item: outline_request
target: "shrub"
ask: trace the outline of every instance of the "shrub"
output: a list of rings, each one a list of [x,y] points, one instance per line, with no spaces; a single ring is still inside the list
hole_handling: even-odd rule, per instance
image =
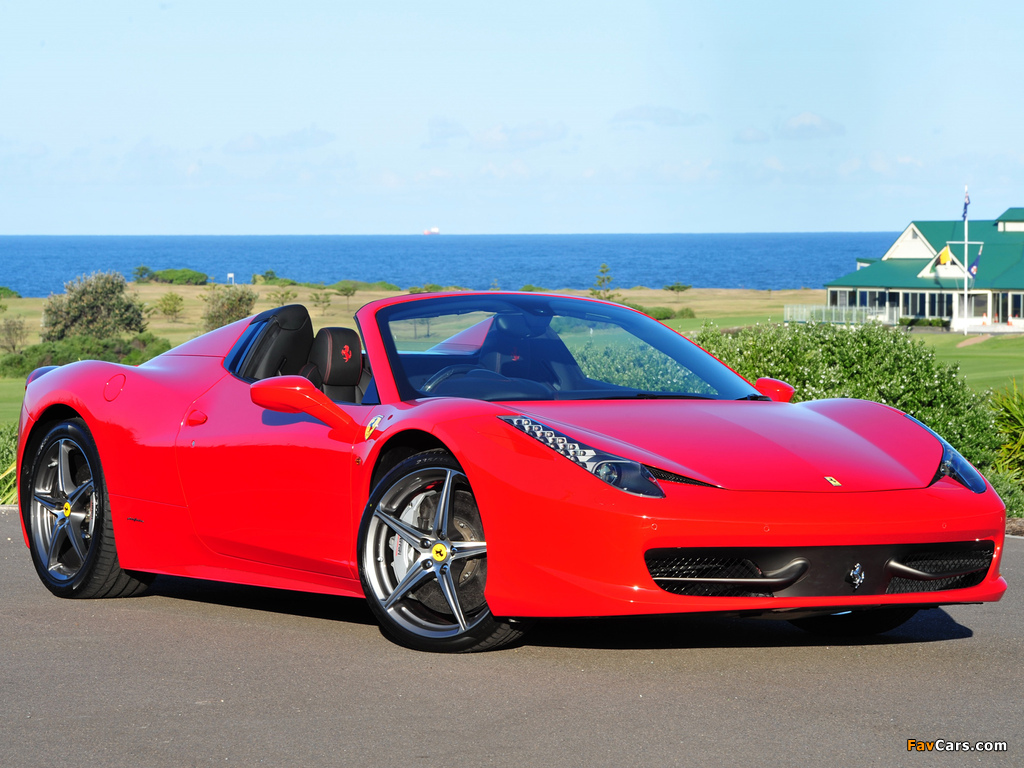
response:
[[[17,426],[15,422],[0,425],[0,504],[14,504],[16,497],[16,477],[15,473],[16,461]]]
[[[1014,378],[1012,388],[1007,388],[1001,392],[992,392],[991,401],[995,417],[995,423],[1002,439],[1002,444],[997,462],[1001,469],[1024,480],[1024,389],[1019,389]]]
[[[154,273],[148,266],[140,265],[133,270],[133,281],[137,283],[146,283],[151,282],[154,278]]]
[[[543,292],[547,289],[531,284],[526,284],[520,288],[520,291],[525,292]]]
[[[43,341],[57,341],[73,335],[85,335],[97,338],[107,338],[125,332],[145,332],[144,307],[142,302],[126,293],[127,284],[122,274],[115,272],[97,272],[87,276],[82,276],[65,284],[65,294],[51,295],[44,306],[43,316],[44,324]]]
[[[427,283],[422,286],[413,286],[408,289],[409,294],[430,293],[439,292],[445,290],[442,286],[435,284]]]
[[[115,338],[98,339],[86,336],[73,336],[59,341],[30,345],[18,354],[7,354],[0,358],[0,377],[25,377],[36,368],[49,365],[62,365],[82,360],[93,359],[132,365],[138,365],[170,349],[170,341],[148,332],[127,339]]]
[[[4,350],[11,353],[17,353],[27,340],[27,332],[25,328],[25,322],[23,317],[6,318],[6,316],[0,324],[0,349]]]
[[[21,294],[5,286],[0,286],[0,299],[5,298],[21,298]]]
[[[206,285],[208,281],[208,276],[204,273],[189,269],[166,269],[157,271],[152,274],[152,278],[155,282],[172,284],[177,285]]]
[[[206,331],[213,330],[248,316],[252,311],[258,298],[256,292],[244,285],[233,285],[226,288],[214,286],[201,298],[206,302],[206,308],[203,314],[203,326]]]
[[[176,322],[184,309],[184,299],[178,294],[172,291],[161,296],[156,305],[156,309],[164,316],[172,322]]]
[[[689,307],[684,307],[676,311],[675,316],[676,318],[687,319],[695,319],[696,315],[693,309]]]

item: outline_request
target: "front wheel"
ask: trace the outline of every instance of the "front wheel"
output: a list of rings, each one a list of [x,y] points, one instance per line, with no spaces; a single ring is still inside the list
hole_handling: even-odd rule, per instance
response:
[[[445,451],[435,450],[414,455],[391,470],[374,489],[363,515],[358,541],[360,579],[370,607],[388,636],[400,644],[419,650],[439,652],[463,652],[493,649],[512,642],[522,634],[521,626],[493,618],[484,596],[487,571],[487,546],[481,518],[470,484],[455,459]]]
[[[121,597],[138,594],[145,589],[152,577],[144,574],[131,574],[121,569],[118,561],[107,495],[98,453],[92,437],[83,420],[75,418],[55,425],[35,445],[33,454],[24,456],[30,467],[22,489],[22,507],[33,563],[43,584],[57,596],[69,598]]]

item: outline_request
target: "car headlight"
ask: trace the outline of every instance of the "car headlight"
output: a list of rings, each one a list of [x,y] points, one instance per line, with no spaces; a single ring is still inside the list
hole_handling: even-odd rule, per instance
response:
[[[520,415],[498,417],[518,430],[542,443],[591,473],[603,481],[625,492],[646,497],[664,498],[665,494],[649,470],[640,463],[595,449],[531,418]]]
[[[942,444],[943,452],[939,466],[931,482],[934,483],[946,475],[975,493],[983,493],[986,489],[986,482],[982,476],[965,458],[944,439],[933,430],[912,416],[906,416],[932,434]]]

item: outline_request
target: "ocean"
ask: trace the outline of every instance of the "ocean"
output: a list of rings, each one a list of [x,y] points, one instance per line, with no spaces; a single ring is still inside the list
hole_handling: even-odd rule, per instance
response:
[[[226,283],[230,272],[240,284],[268,270],[297,281],[329,284],[343,279],[391,282],[404,289],[428,283],[474,289],[500,288],[514,291],[528,284],[549,289],[592,287],[601,264],[608,264],[613,288],[658,287],[677,282],[703,288],[743,288],[764,289],[817,288],[855,269],[857,257],[880,258],[899,233],[852,233],[539,235],[339,236],[0,236],[0,284],[29,297],[63,292],[63,282],[96,271],[118,271],[130,279],[134,269],[143,264],[151,269],[190,268],[208,274],[213,282]]]

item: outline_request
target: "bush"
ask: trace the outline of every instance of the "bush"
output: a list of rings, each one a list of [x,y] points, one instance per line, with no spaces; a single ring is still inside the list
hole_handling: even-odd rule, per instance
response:
[[[23,378],[36,368],[49,365],[62,365],[82,360],[93,359],[132,365],[137,365],[169,350],[171,346],[168,340],[147,332],[127,339],[115,338],[98,339],[86,336],[73,336],[59,341],[30,345],[19,354],[7,354],[0,358],[0,377]]]
[[[172,322],[176,322],[184,309],[184,299],[178,294],[172,291],[165,294],[157,301],[156,308],[162,315]]]
[[[1001,392],[992,392],[991,401],[995,417],[995,423],[1002,439],[1002,444],[997,462],[1001,470],[1024,480],[1024,389],[1019,389],[1014,378],[1012,389],[1008,388]]]
[[[152,280],[159,283],[165,283],[177,285],[206,285],[208,281],[208,276],[204,273],[189,269],[165,269],[152,273]]]
[[[267,299],[275,306],[281,306],[293,303],[297,299],[298,295],[296,291],[285,288],[280,289],[268,292]]]
[[[21,298],[21,294],[5,286],[0,286],[0,299],[7,298]]]
[[[151,282],[154,278],[154,273],[148,266],[140,265],[133,270],[133,281],[137,283],[146,283]]]
[[[0,324],[0,349],[12,353],[17,353],[21,347],[25,344],[28,334],[25,328],[25,321],[23,317],[17,317],[9,318],[5,317]]]
[[[684,307],[676,311],[675,317],[681,319],[695,319],[696,315],[693,309],[689,307]]]
[[[45,304],[43,313],[44,329],[42,336],[43,341],[58,341],[70,336],[83,335],[99,338],[108,338],[126,332],[145,332],[144,307],[142,302],[126,293],[127,284],[122,274],[115,272],[97,272],[87,276],[82,276],[65,284],[65,294],[51,295]]]
[[[16,422],[0,425],[0,504],[14,504],[16,499],[16,477],[15,473],[16,461],[17,427]]]
[[[258,298],[256,292],[244,285],[233,285],[226,288],[214,286],[202,297],[206,304],[206,308],[203,314],[203,326],[206,331],[213,330],[248,316],[252,311]]]
[[[740,330],[736,335],[725,335],[707,323],[693,340],[751,381],[765,375],[782,379],[796,387],[793,402],[832,397],[858,398],[886,403],[916,417],[945,438],[979,469],[987,473],[994,465],[1001,441],[986,396],[972,391],[955,367],[937,361],[933,352],[920,341],[896,329],[872,323],[856,328],[824,324],[793,325],[788,328],[776,325],[760,325]]]

